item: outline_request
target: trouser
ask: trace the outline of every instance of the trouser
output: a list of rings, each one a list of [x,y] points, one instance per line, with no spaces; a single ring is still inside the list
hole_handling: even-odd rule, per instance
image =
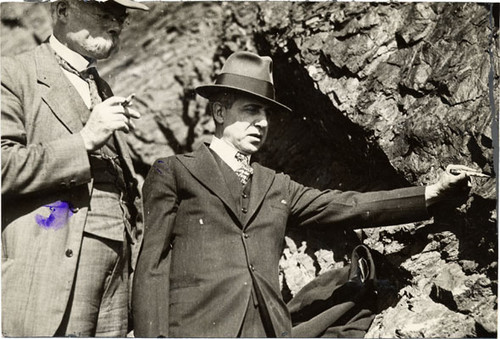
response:
[[[127,242],[115,241],[84,233],[75,279],[69,301],[61,324],[55,336],[82,336],[87,337],[91,336],[104,337],[126,337],[128,326],[128,262],[129,258]]]

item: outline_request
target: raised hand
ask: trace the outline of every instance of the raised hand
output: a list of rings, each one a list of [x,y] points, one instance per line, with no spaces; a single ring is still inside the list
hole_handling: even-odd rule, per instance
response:
[[[119,130],[123,131],[127,133],[135,127],[134,122],[130,119],[136,119],[140,118],[140,114],[126,105],[121,105],[126,99],[118,96],[114,96],[107,99],[94,107],[86,124],[80,132],[84,142],[87,151],[93,151],[103,146],[114,131]]]

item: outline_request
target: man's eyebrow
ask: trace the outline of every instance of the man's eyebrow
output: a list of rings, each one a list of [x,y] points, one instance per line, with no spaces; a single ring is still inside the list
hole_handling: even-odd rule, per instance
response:
[[[270,108],[271,107],[263,104],[257,103],[248,103],[243,105],[244,108],[261,108],[265,110],[269,110]]]

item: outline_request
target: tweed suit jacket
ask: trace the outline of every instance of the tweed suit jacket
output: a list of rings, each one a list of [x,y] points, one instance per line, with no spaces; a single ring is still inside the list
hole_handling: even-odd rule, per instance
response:
[[[61,70],[48,43],[44,43],[33,50],[15,57],[2,58],[1,111],[2,217],[2,324],[3,334],[9,336],[51,336],[55,334],[66,308],[75,275],[86,217],[92,193],[91,169],[82,138],[77,134],[83,127],[80,117],[90,114],[80,96]],[[126,144],[121,133],[116,133],[117,149],[125,161],[124,173],[132,195],[137,194],[133,177],[134,172]],[[100,78],[99,87],[104,98],[112,95],[110,87]],[[50,219],[51,213],[58,222],[49,227],[41,227],[40,218]]]
[[[240,213],[233,195],[229,190],[213,156],[206,146],[202,145],[200,149],[192,153],[157,160],[151,168],[143,188],[145,223],[144,239],[135,274],[133,292],[133,308],[135,324],[135,335],[141,337],[171,336],[176,337],[236,337],[240,328],[249,300],[256,289],[262,296],[276,336],[291,336],[290,314],[281,296],[278,275],[278,264],[283,248],[286,227],[315,227],[327,225],[331,227],[372,226],[402,223],[427,218],[423,187],[407,188],[384,192],[362,193],[311,189],[293,181],[286,175],[253,163],[254,174],[252,180],[248,213]]]

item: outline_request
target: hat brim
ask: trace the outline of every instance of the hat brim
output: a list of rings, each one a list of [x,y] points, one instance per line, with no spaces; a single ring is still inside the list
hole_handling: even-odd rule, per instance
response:
[[[289,113],[293,111],[290,108],[276,101],[264,96],[236,87],[224,85],[219,85],[215,84],[213,85],[206,85],[195,88],[196,92],[203,97],[209,99],[214,95],[222,91],[227,90],[239,92],[244,93],[263,100],[268,103],[272,104],[276,108],[282,111],[285,111]]]
[[[111,0],[114,2],[124,7],[132,9],[136,9],[145,11],[149,11],[149,7],[139,2],[130,0]]]

